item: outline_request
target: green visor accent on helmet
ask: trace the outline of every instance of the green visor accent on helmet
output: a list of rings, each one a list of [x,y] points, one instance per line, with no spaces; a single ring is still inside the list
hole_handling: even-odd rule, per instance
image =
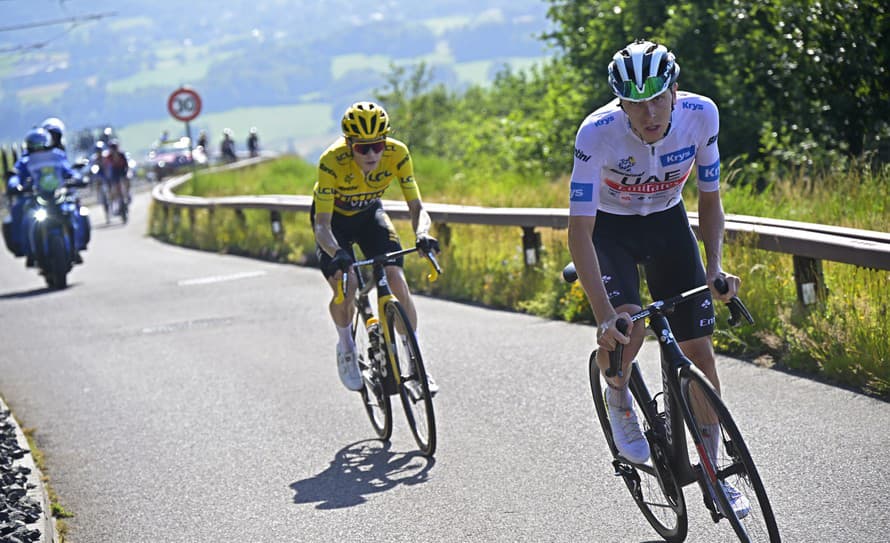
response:
[[[647,100],[659,94],[666,89],[666,81],[664,77],[660,76],[650,76],[644,82],[642,90],[638,89],[632,81],[623,81],[623,97],[628,100],[639,101]]]

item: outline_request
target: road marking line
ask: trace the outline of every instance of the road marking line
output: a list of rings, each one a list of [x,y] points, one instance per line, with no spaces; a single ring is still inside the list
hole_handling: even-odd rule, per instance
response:
[[[183,280],[178,281],[178,286],[186,286],[206,284],[237,280],[265,275],[268,272],[262,271],[256,271],[252,272],[245,272],[221,276],[213,276],[202,278]]]

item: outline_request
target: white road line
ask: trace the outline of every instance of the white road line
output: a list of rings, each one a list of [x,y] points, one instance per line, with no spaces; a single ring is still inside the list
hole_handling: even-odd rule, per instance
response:
[[[264,275],[268,272],[262,271],[256,271],[252,272],[244,272],[235,274],[220,276],[213,276],[202,278],[183,280],[178,281],[178,286],[186,286],[206,284],[236,280],[260,276]]]

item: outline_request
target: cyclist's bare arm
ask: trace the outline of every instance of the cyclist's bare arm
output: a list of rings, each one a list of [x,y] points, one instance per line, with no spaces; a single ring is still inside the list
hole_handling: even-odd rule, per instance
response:
[[[725,216],[719,191],[699,192],[699,213],[700,235],[705,247],[707,283],[711,286],[712,295],[723,302],[727,302],[739,292],[740,280],[737,276],[724,273],[722,269],[722,256]],[[715,278],[724,274],[728,288],[727,293],[721,293],[713,287]]]
[[[332,213],[323,212],[316,214],[314,231],[316,242],[329,256],[333,257],[336,252],[340,247],[333,233],[331,225],[332,217]]]
[[[632,326],[628,313],[624,313],[620,315],[630,326],[625,334],[621,334],[615,327],[615,321],[619,316],[615,311],[610,302],[603,282],[592,238],[595,221],[595,216],[570,216],[568,226],[568,242],[571,255],[576,268],[579,280],[585,292],[598,323],[608,323],[609,327],[598,339],[600,346],[608,350],[613,350],[617,341],[623,344],[629,343],[629,337]]]
[[[411,217],[412,226],[417,236],[429,234],[432,223],[429,214],[424,208],[420,199],[418,198],[408,201],[407,203]]]

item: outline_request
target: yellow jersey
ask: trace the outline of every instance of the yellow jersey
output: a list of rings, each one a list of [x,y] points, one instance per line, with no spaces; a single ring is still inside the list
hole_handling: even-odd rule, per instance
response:
[[[318,179],[313,189],[313,195],[316,213],[336,213],[349,216],[357,214],[381,198],[392,182],[397,179],[406,202],[420,198],[420,193],[414,177],[413,166],[408,148],[402,141],[387,137],[380,162],[374,170],[365,175],[353,158],[352,150],[342,136],[323,152],[319,160]]]

